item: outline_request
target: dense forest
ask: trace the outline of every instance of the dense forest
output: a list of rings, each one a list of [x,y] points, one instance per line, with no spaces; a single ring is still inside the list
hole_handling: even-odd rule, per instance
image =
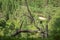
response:
[[[60,40],[60,0],[0,0],[0,40]]]

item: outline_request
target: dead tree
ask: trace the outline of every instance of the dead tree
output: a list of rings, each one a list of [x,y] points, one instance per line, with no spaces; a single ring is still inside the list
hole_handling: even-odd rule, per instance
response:
[[[30,16],[29,17],[31,20],[31,24],[34,20],[33,16],[29,8],[27,0],[25,0],[25,4],[27,8],[27,10]]]
[[[34,18],[29,8],[27,0],[25,0],[25,3],[28,11],[30,15],[31,16],[25,15],[28,16],[31,20],[31,24],[33,22],[35,26],[39,31],[40,29],[35,23],[35,22]]]
[[[12,36],[15,36],[22,32],[25,33],[33,33],[34,32],[36,33],[41,30],[40,29],[35,23],[35,22],[34,18],[30,10],[29,9],[27,0],[25,0],[25,3],[30,16],[26,15],[27,17],[31,19],[31,23],[34,23],[34,25],[38,30],[39,31],[35,30],[34,31],[30,30],[21,30],[23,23],[24,22],[21,23],[20,28],[20,29],[15,32]],[[43,32],[42,31],[42,33],[43,33]]]

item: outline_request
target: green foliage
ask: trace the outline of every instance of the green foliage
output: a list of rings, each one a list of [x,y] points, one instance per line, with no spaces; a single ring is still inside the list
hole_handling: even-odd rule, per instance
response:
[[[23,30],[37,30],[37,28],[34,26],[34,23],[31,24],[31,20],[30,17],[29,17],[30,15],[29,15],[29,12],[27,11],[27,8],[25,4],[25,0],[0,0],[0,36],[3,36],[3,37],[0,37],[1,40],[40,40],[40,39],[42,40],[41,38],[37,38],[40,37],[40,34],[38,32],[37,35],[35,33],[32,33],[33,35],[26,33],[24,34],[24,33],[21,33],[21,35],[20,34],[17,37],[11,38],[7,36],[11,36],[12,33],[14,33],[16,30],[20,29],[21,26],[21,24],[23,20],[23,25],[22,25],[22,28]],[[40,25],[40,22],[41,20],[38,19],[39,16],[42,14],[42,16],[43,16],[45,17],[48,18],[48,16],[50,15],[52,19],[51,20],[49,24],[49,31],[53,31],[49,33],[50,35],[52,34],[53,35],[51,38],[46,39],[46,40],[53,40],[53,37],[54,39],[57,39],[57,37],[60,37],[60,25],[59,25],[60,24],[60,12],[59,12],[60,11],[60,1],[59,0],[27,0],[29,8],[35,20],[35,23],[39,27],[42,25],[45,27],[46,21],[48,21],[46,20],[46,21],[43,21],[43,24]],[[35,37],[35,38],[32,38],[32,37]],[[47,2],[49,2],[47,3]],[[40,15],[38,16],[38,15]],[[26,37],[24,38],[24,37]],[[1,16],[2,16],[2,17]],[[42,27],[41,27],[42,28]],[[44,29],[45,30],[45,29]],[[28,35],[28,36],[27,36]],[[54,37],[53,36],[54,36]],[[6,37],[6,38],[5,38]],[[30,38],[31,37],[31,38]],[[3,39],[4,38],[4,39]],[[44,40],[45,40],[45,39]]]
[[[52,6],[53,4],[53,7],[60,7],[60,0],[49,0],[49,2]]]
[[[60,12],[58,10],[57,12],[53,17],[49,24],[49,30],[51,31],[50,35],[51,33],[50,37],[51,36],[56,40],[60,40]]]
[[[3,27],[3,29],[6,25],[6,21],[2,19],[0,21],[0,27]]]

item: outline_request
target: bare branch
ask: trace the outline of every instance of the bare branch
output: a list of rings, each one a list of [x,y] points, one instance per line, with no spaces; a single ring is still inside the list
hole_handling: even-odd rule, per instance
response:
[[[31,20],[31,24],[33,21],[35,26],[39,31],[40,29],[35,23],[35,21],[32,14],[31,15],[31,11],[29,9],[27,0],[25,0],[25,3],[27,7],[28,13],[29,11],[30,16],[28,16]]]
[[[37,33],[39,31],[35,30],[34,31],[28,30],[19,30],[15,32],[12,36],[14,36],[18,35],[18,34],[23,32],[24,33],[33,33],[33,32]]]
[[[31,24],[34,20],[33,15],[32,15],[30,10],[29,9],[28,3],[27,0],[25,0],[25,3],[27,7],[27,9],[29,13],[31,20]]]

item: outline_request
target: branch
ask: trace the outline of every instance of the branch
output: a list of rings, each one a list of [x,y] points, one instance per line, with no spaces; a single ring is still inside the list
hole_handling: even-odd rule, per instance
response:
[[[27,7],[28,13],[29,11],[30,16],[28,16],[31,20],[31,24],[33,21],[35,26],[39,31],[40,29],[35,23],[35,21],[32,15],[30,10],[29,9],[27,0],[25,0],[25,3]]]
[[[33,25],[40,31],[41,28],[40,28],[35,24]]]
[[[30,15],[31,20],[31,24],[34,20],[33,15],[32,15],[30,10],[29,9],[29,8],[27,0],[25,0],[25,3],[27,7],[27,9]]]
[[[24,33],[33,33],[33,32],[37,33],[39,31],[35,30],[34,31],[28,30],[19,30],[15,32],[12,36],[14,36],[18,35],[18,34],[23,32]]]
[[[23,20],[20,26],[20,31],[21,29],[23,24]]]
[[[40,29],[35,23],[35,19],[34,21],[34,25],[39,31]],[[25,14],[23,15],[26,16],[31,19],[31,17]]]

